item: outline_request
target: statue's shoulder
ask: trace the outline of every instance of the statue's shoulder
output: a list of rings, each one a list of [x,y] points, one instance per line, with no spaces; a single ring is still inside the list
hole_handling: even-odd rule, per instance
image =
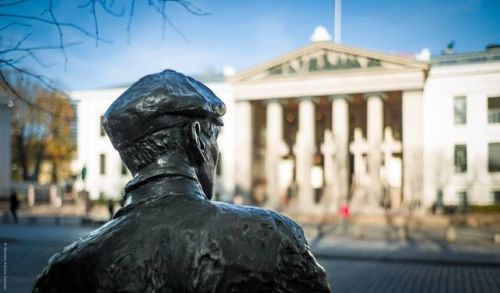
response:
[[[237,230],[244,231],[248,231],[247,235],[254,238],[253,234],[262,235],[266,235],[276,237],[284,238],[299,246],[307,245],[303,230],[296,222],[286,216],[274,211],[250,206],[229,204],[225,203],[219,203],[215,202],[214,204],[217,209],[215,220],[222,225],[232,227]]]
[[[56,292],[65,292],[65,290],[78,288],[79,292],[89,292],[93,290],[96,280],[106,280],[105,272],[100,269],[110,267],[109,264],[116,261],[115,256],[121,254],[120,252],[125,249],[127,226],[130,226],[126,220],[121,219],[111,221],[98,229],[79,239],[61,250],[51,257],[48,264],[38,277],[35,286],[34,292],[48,292],[47,289],[51,288]]]
[[[214,203],[217,211],[212,218],[212,225],[217,228],[219,239],[228,250],[223,256],[236,262],[232,267],[243,267],[246,278],[258,283],[263,274],[273,277],[273,287],[276,292],[330,292],[324,269],[317,263],[309,248],[302,228],[293,220],[279,213],[269,210],[258,208],[238,205]]]

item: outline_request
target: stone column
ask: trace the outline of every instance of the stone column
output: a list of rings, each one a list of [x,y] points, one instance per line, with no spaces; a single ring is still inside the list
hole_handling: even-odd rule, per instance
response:
[[[370,150],[368,154],[368,169],[369,181],[368,196],[370,205],[377,205],[381,196],[382,188],[380,175],[381,165],[381,146],[383,138],[383,101],[387,96],[383,93],[366,93],[364,96],[367,101],[367,138]]]
[[[313,189],[311,185],[311,170],[313,163],[313,157],[315,153],[315,106],[311,97],[300,99],[299,106],[299,127],[297,135],[297,140],[294,152],[296,157],[296,178],[298,185],[298,203],[300,211],[309,212],[314,209]]]
[[[266,206],[271,209],[275,209],[279,208],[281,197],[281,191],[279,187],[279,164],[282,156],[285,155],[286,149],[286,145],[283,141],[283,108],[279,101],[280,100],[272,100],[266,103],[267,116],[266,137],[266,157],[265,162],[266,184],[266,191],[268,198]]]
[[[28,199],[28,206],[33,207],[35,204],[36,199],[35,196],[35,190],[34,185],[30,184],[27,189]]]
[[[61,199],[58,194],[58,190],[56,185],[52,184],[49,189],[50,204],[55,207],[59,207],[63,204],[62,203]]]
[[[240,196],[244,203],[249,203],[250,199],[252,184],[252,151],[253,113],[252,106],[250,101],[236,101],[236,115],[238,122],[238,126],[235,127],[236,147],[235,159],[236,165],[236,173],[235,180],[236,178],[235,196]]]
[[[423,164],[423,96],[422,90],[416,90],[412,91],[406,91],[402,92],[403,130],[403,197],[404,201],[409,202],[417,200],[423,201]]]
[[[348,95],[337,95],[331,97],[332,101],[332,122],[333,138],[335,142],[335,165],[337,172],[334,195],[336,201],[346,198],[348,193],[349,183],[349,121],[348,102],[352,98]]]
[[[321,146],[321,151],[324,156],[324,165],[323,163],[324,170],[325,186],[323,192],[323,201],[325,205],[325,212],[333,211],[334,212],[337,210],[339,199],[336,193],[338,189],[337,182],[338,172],[336,164],[336,146],[332,131],[330,129],[326,129],[324,133],[324,140]]]

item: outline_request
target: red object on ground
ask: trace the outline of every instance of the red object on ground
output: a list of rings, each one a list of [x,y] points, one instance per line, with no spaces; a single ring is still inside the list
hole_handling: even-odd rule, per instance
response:
[[[340,209],[339,207],[341,217],[345,219],[349,218],[350,214],[350,211],[348,205],[342,205],[341,207],[340,205]]]

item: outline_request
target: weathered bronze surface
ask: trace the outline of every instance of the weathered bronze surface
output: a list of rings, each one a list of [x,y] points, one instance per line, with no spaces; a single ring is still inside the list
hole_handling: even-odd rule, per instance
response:
[[[65,248],[52,257],[36,282],[34,292],[290,292],[330,292],[324,269],[314,259],[300,226],[290,219],[275,212],[258,208],[215,202],[211,201],[214,174],[218,153],[216,141],[225,107],[221,100],[200,82],[171,70],[143,77],[133,85],[111,105],[105,115],[104,125],[111,141],[134,176],[125,188],[124,205],[107,224]]]

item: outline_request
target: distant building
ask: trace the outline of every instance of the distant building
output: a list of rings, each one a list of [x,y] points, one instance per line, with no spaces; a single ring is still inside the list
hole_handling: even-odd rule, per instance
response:
[[[500,48],[493,46],[482,52],[458,53],[435,56],[431,59],[431,70],[424,89],[423,113],[424,153],[424,201],[429,204],[441,196],[445,204],[462,204],[466,202],[473,204],[500,204]]]
[[[76,100],[78,104],[76,117],[78,117],[77,128],[77,162],[75,165],[81,175],[83,168],[86,172],[85,181],[81,182],[80,188],[89,191],[91,198],[96,199],[102,197],[119,199],[124,186],[131,177],[130,173],[122,163],[118,153],[114,150],[101,125],[102,121],[102,116],[112,102],[127,89],[125,88],[108,89],[73,92],[71,97]]]
[[[11,132],[12,112],[13,102],[8,98],[4,96],[0,96],[0,154],[0,197],[7,197],[10,195],[11,181],[11,161],[12,157],[11,146]]]
[[[441,202],[446,205],[471,204],[500,204],[500,50],[494,48],[481,52],[433,56],[430,61],[355,48],[326,41],[316,41],[305,47],[236,74],[221,81],[205,83],[227,103],[228,111],[224,119],[225,125],[219,139],[221,158],[216,189],[219,199],[229,201],[235,197],[245,202],[302,213],[318,213],[337,210],[339,204],[348,198],[355,211],[380,210],[381,206],[397,208],[411,204],[428,207]],[[73,92],[72,97],[78,100],[78,166],[87,168],[86,188],[94,199],[101,194],[117,198],[130,177],[100,126],[100,119],[107,108],[127,87]]]

